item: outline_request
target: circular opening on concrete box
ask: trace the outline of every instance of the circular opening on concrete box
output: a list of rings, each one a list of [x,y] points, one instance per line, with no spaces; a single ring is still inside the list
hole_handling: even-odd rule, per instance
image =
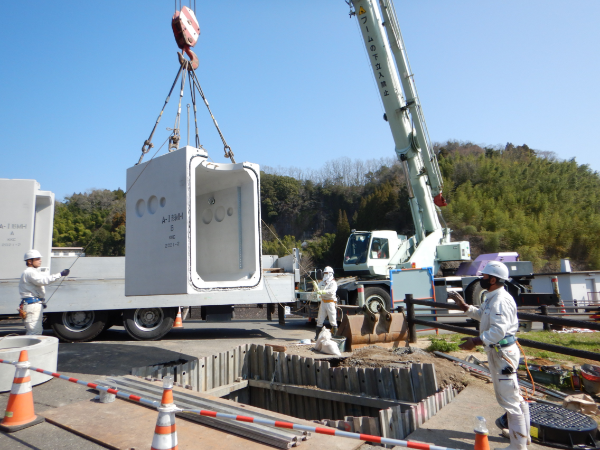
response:
[[[148,201],[148,211],[150,214],[154,214],[157,211],[158,207],[158,198],[155,196],[151,196]]]
[[[145,209],[145,201],[142,199],[141,199],[137,201],[135,209],[138,217],[142,217],[144,215]]]
[[[160,200],[160,206],[163,207],[166,205],[166,198],[164,197],[163,196]]]
[[[209,224],[212,220],[213,216],[213,213],[211,208],[206,208],[208,209],[205,209],[202,215],[202,220],[205,224]]]
[[[221,222],[224,219],[225,215],[225,209],[223,206],[219,206],[216,210],[215,214],[215,218],[217,222]]]

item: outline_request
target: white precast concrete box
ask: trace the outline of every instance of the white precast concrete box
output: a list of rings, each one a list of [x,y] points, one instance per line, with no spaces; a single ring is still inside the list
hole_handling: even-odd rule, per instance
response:
[[[52,241],[54,206],[54,194],[49,191],[41,191],[39,183],[35,180],[19,179],[0,179],[0,279],[19,278],[26,267],[22,259],[27,250],[37,249],[42,254],[42,266],[40,270],[44,272],[49,270]]]
[[[205,150],[187,146],[127,170],[127,215],[125,285],[125,296],[180,294],[190,294],[224,290],[262,289],[260,205],[260,173],[258,165],[246,162],[235,164],[209,162]]]

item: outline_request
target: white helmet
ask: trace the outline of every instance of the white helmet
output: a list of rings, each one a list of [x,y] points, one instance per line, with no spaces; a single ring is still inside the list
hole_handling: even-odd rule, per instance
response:
[[[329,266],[326,266],[324,269],[324,273],[329,273],[333,274],[334,273],[333,269]]]
[[[26,261],[30,259],[41,258],[42,256],[39,251],[35,250],[29,250],[31,251],[27,251],[24,255],[24,260]]]
[[[481,272],[483,274],[487,274],[491,277],[495,277],[503,280],[508,281],[510,277],[509,275],[509,271],[506,265],[501,262],[497,261],[490,261]]]

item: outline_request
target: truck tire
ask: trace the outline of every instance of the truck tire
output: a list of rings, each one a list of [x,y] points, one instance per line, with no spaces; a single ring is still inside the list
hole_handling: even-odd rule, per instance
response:
[[[391,307],[391,297],[389,293],[385,290],[379,287],[365,287],[365,291],[364,293],[365,299],[365,303],[368,307],[373,313],[378,313],[379,311],[378,305],[383,306],[386,310],[390,311]]]
[[[164,308],[156,307],[154,308],[142,308],[127,310],[123,310],[123,325],[128,334],[135,340],[159,340],[171,330],[178,311],[178,307],[172,307]]]
[[[465,292],[465,301],[468,305],[479,306],[481,305],[484,299],[484,296],[488,291],[482,288],[479,282],[479,280],[475,280],[468,286]]]
[[[92,340],[100,334],[104,329],[107,323],[108,317],[108,311],[69,311],[71,312],[53,313],[48,314],[49,323],[55,334],[61,341],[68,342],[84,342]]]

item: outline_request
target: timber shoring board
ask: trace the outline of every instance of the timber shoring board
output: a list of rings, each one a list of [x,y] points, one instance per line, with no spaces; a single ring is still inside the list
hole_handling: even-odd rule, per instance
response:
[[[344,383],[344,387],[343,392],[348,393],[352,393],[351,389],[349,376],[348,372],[350,368],[344,367],[342,369],[342,376]],[[346,402],[345,409],[346,409],[346,413],[353,416],[357,416],[361,415],[360,412],[360,407],[353,403]]]
[[[269,346],[265,346],[263,355],[265,368],[265,376],[264,380],[273,380],[274,371],[273,348]],[[275,397],[273,391],[267,391],[265,396],[266,404],[266,409],[273,411],[277,410],[277,405]]]
[[[420,401],[426,398],[427,396],[425,385],[425,379],[423,369],[423,364],[413,363],[411,366],[411,375],[413,388],[416,396],[416,401]]]
[[[283,352],[280,352],[279,362],[281,367],[281,371],[282,381],[285,384],[289,384],[288,361],[287,355]],[[282,393],[283,410],[283,414],[289,415],[293,415],[291,411],[291,401],[293,401],[288,393]]]
[[[332,389],[339,391],[345,391],[345,381],[344,381],[342,368],[333,368],[332,371],[333,376],[332,380]],[[346,404],[341,400],[338,404],[338,413],[340,416],[342,418],[348,414],[350,407],[346,408]]]
[[[243,380],[259,380],[288,385],[316,387],[325,391],[339,391],[346,393],[373,397],[415,405],[414,411],[416,422],[421,423],[434,414],[452,399],[455,394],[451,389],[438,390],[434,364],[413,364],[408,368],[331,368],[329,362],[306,358],[275,351],[273,347],[268,345],[244,344],[231,350],[178,364],[160,364],[132,369],[132,374],[160,379],[167,375],[174,375],[176,383],[196,391],[222,396],[247,404],[252,404],[260,408],[311,420],[338,420],[347,415],[351,417],[381,417],[380,407],[358,404],[353,401],[341,402],[302,393],[295,395],[286,390],[275,389],[271,386],[250,384],[248,389],[235,389],[244,385],[238,383]],[[401,420],[404,425],[408,425],[409,419],[404,415]],[[407,432],[409,427],[403,426],[403,432]],[[385,419],[390,420],[386,412]]]
[[[308,385],[317,387],[316,377],[316,373],[313,358],[306,358],[305,361]],[[311,397],[310,400],[311,409],[312,417],[309,418],[315,420],[321,418],[321,414],[320,399],[317,397]]]
[[[347,392],[353,394],[360,395],[360,387],[357,369],[353,367],[350,367],[344,372]],[[361,405],[352,405],[353,415],[364,415],[362,409]]]
[[[328,390],[329,372],[329,362],[324,362],[316,361],[315,366],[317,378],[317,388],[322,389]],[[320,400],[322,408],[322,418],[333,418],[333,413],[332,402],[329,400]]]
[[[424,378],[426,394],[428,396],[435,394],[438,390],[438,386],[437,379],[435,371],[435,366],[431,363],[424,363],[423,366]]]

